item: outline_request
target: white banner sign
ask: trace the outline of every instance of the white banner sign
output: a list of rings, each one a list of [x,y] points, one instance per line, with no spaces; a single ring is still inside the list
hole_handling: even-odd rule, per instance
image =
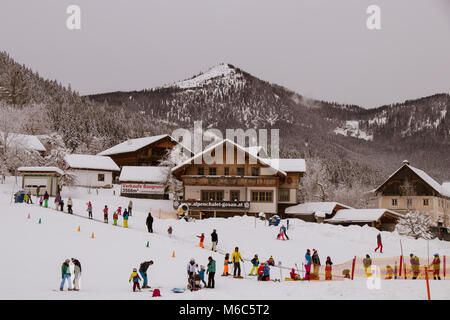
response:
[[[164,194],[165,187],[164,185],[146,184],[121,184],[121,193],[124,194]]]

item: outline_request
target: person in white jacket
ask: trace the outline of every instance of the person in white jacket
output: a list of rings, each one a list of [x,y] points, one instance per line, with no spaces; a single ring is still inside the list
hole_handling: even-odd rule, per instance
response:
[[[67,202],[68,212],[69,214],[73,214],[72,207],[73,204],[72,201],[71,197],[69,197]]]
[[[81,264],[78,259],[72,258],[72,262],[74,265],[74,278],[73,282],[74,288],[73,290],[75,291],[79,291],[80,290],[79,281],[80,283],[81,273]]]

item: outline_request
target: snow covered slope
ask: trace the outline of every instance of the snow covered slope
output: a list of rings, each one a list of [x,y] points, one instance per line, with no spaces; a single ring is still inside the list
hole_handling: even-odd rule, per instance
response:
[[[112,190],[100,190],[99,195],[81,188],[64,190],[63,199],[70,194],[74,201],[74,211],[78,216],[26,204],[10,204],[12,184],[0,185],[0,248],[2,255],[0,266],[0,299],[151,299],[150,292],[132,293],[128,279],[133,268],[138,268],[141,261],[152,259],[155,263],[148,271],[150,286],[161,287],[162,299],[426,299],[425,281],[397,280],[383,280],[381,290],[368,290],[365,279],[327,282],[258,282],[255,278],[239,280],[220,276],[223,269],[223,254],[210,252],[210,232],[215,228],[219,236],[219,251],[231,252],[237,245],[245,258],[251,258],[256,252],[263,261],[271,255],[286,266],[302,263],[306,248],[317,249],[323,262],[328,254],[336,264],[369,253],[374,257],[394,256],[399,254],[399,236],[395,233],[382,232],[384,244],[384,254],[373,253],[377,230],[367,227],[346,227],[308,223],[291,219],[288,234],[292,240],[288,241],[274,240],[279,228],[269,227],[252,217],[221,218],[190,222],[157,218],[157,208],[170,209],[171,201],[134,199],[134,212],[129,222],[130,230],[112,226],[102,222],[102,208],[106,203],[112,210],[120,205],[125,208],[129,199],[112,195]],[[186,286],[186,264],[192,256],[200,264],[206,265],[211,254],[217,263],[216,288],[178,294],[171,293],[169,289]],[[77,257],[82,263],[83,272],[80,292],[59,292],[60,268],[63,259]],[[405,254],[412,252],[420,256],[427,256],[427,241],[401,237]],[[433,299],[450,299],[450,281],[431,281],[431,294]],[[433,239],[430,243],[430,253],[450,254],[450,243]],[[155,234],[148,234],[144,223],[149,208],[153,208]],[[205,249],[199,248],[196,236],[202,232],[206,234]],[[86,203],[92,200],[94,220],[87,219]],[[272,267],[271,278],[280,278],[279,269]],[[169,239],[166,231],[170,224],[173,228],[174,239]],[[247,261],[241,270],[247,274],[252,266]],[[283,270],[283,279],[288,271]]]

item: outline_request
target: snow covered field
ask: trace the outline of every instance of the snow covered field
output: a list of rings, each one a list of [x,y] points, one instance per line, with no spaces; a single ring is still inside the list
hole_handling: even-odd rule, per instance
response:
[[[62,194],[65,201],[70,194],[74,202],[73,212],[85,217],[74,216],[51,209],[41,208],[37,205],[10,204],[13,178],[8,178],[7,183],[0,186],[1,221],[0,226],[0,299],[152,299],[149,292],[133,293],[128,279],[134,266],[138,269],[140,262],[151,259],[156,263],[148,269],[149,283],[152,287],[160,287],[162,299],[356,299],[427,299],[425,281],[399,280],[382,280],[380,289],[369,290],[365,279],[324,282],[258,282],[254,277],[242,280],[219,276],[223,270],[223,254],[210,252],[210,233],[217,228],[219,239],[218,249],[231,253],[236,245],[245,258],[252,258],[256,252],[261,260],[266,260],[271,255],[285,266],[301,265],[307,248],[317,248],[322,262],[329,254],[335,264],[369,253],[373,258],[399,255],[399,234],[382,232],[384,247],[383,255],[375,252],[377,229],[357,226],[346,227],[308,223],[291,219],[288,234],[291,241],[280,241],[275,239],[278,228],[270,227],[252,217],[217,218],[187,223],[183,220],[158,219],[154,213],[154,235],[146,232],[145,220],[149,208],[171,210],[171,201],[134,199],[133,215],[129,221],[129,229],[112,226],[112,210],[119,206],[126,207],[128,199],[113,195],[111,190],[100,190],[98,196],[94,190],[89,195],[86,189],[66,189]],[[192,256],[200,264],[206,265],[210,254],[217,261],[216,288],[176,294],[169,292],[173,287],[186,287],[186,265]],[[67,258],[79,258],[83,269],[80,292],[59,292],[61,263]],[[403,249],[406,255],[412,252],[419,256],[427,256],[427,241],[402,237]],[[450,281],[430,281],[432,299],[450,299]],[[86,201],[92,201],[94,219],[103,220],[102,209],[106,203],[110,209],[110,224],[86,219]],[[450,243],[433,239],[430,243],[430,253],[438,252],[442,255],[450,255]],[[202,232],[206,234],[205,249],[199,248],[196,236]],[[280,278],[279,268],[271,268],[271,278]],[[167,238],[167,229],[170,224],[173,228],[174,239]],[[242,269],[243,274],[250,272],[251,264],[247,261]],[[283,270],[283,278],[289,274]],[[51,198],[49,205],[54,205]],[[120,216],[119,225],[123,222]]]

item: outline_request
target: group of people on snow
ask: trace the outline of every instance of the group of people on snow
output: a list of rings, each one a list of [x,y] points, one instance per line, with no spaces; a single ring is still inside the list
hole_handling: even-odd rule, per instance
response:
[[[199,269],[199,266],[192,257],[187,265],[188,285],[188,289],[192,291],[198,291],[201,287],[200,281],[202,282],[205,288],[215,288],[215,278],[214,280],[216,269],[216,263],[214,259],[210,256],[208,259],[208,263],[206,267],[202,264]],[[205,278],[205,272],[208,276],[208,283],[206,283]]]
[[[66,280],[67,280],[68,284],[68,290],[71,291],[79,291],[80,289],[80,285],[81,271],[82,271],[81,267],[81,263],[76,259],[74,258],[70,259],[72,260],[66,259],[61,266],[61,272],[62,280],[60,286],[60,291],[63,291]],[[70,269],[70,264],[71,260],[72,262],[74,266],[74,270],[73,289],[72,287],[72,283]]]

